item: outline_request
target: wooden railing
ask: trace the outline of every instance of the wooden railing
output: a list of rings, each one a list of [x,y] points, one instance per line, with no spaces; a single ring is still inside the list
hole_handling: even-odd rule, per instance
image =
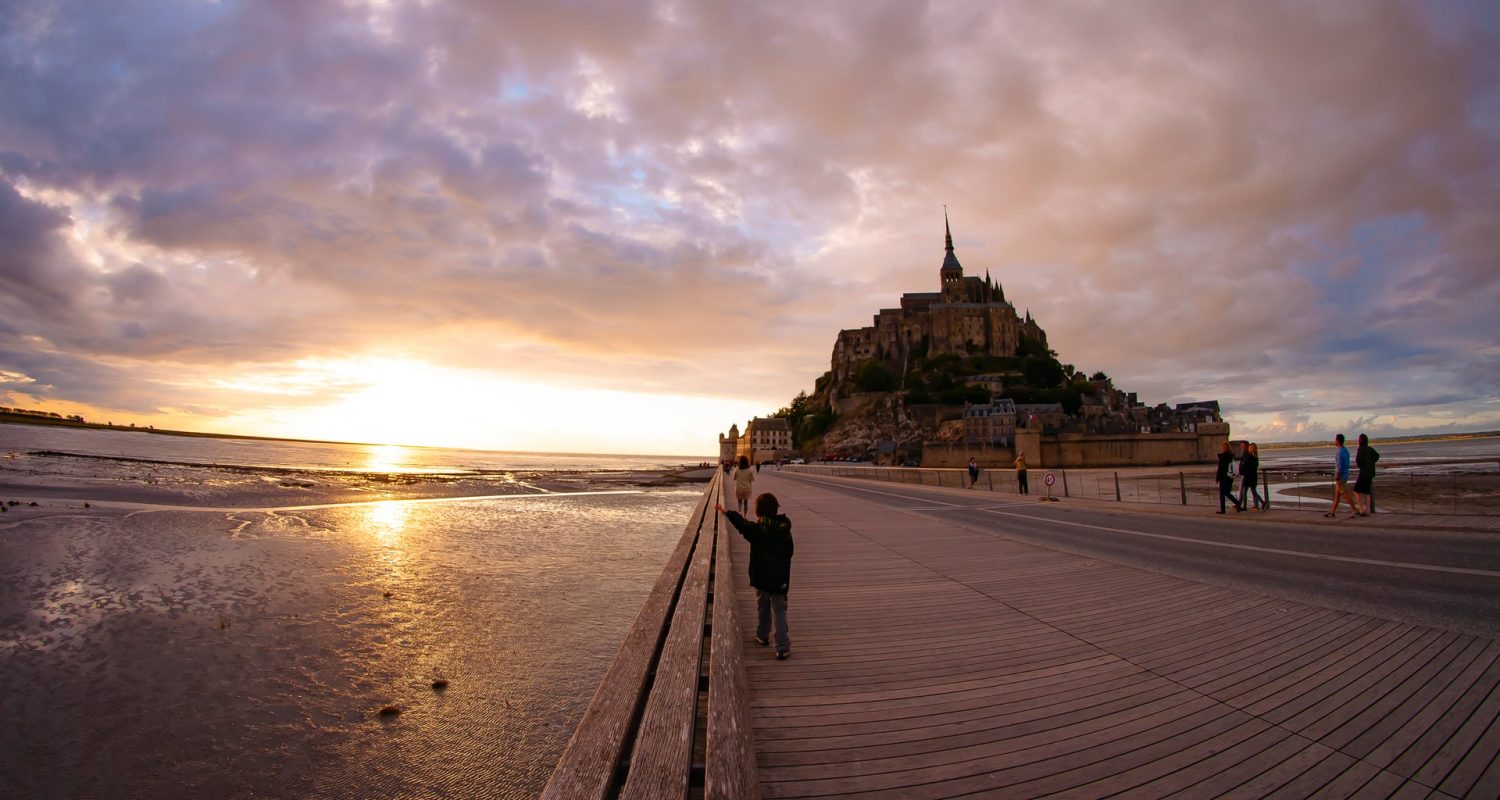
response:
[[[541,797],[551,800],[603,800],[607,798],[759,798],[740,633],[735,610],[734,573],[729,547],[732,530],[712,506],[723,494],[723,475],[717,471],[589,705]]]

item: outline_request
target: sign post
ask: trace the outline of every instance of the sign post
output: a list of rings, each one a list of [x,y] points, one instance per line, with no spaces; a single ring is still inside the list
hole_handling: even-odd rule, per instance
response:
[[[1045,500],[1054,502],[1058,499],[1052,495],[1052,488],[1056,481],[1055,474],[1049,471],[1045,475],[1043,481],[1047,488],[1047,495]]]

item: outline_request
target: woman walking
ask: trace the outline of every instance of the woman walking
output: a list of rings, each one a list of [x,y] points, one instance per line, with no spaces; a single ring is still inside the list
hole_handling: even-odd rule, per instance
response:
[[[1358,438],[1358,446],[1355,457],[1357,475],[1354,490],[1361,516],[1366,516],[1374,513],[1374,506],[1372,494],[1372,485],[1375,472],[1375,465],[1381,455],[1369,444],[1368,435],[1361,433]]]
[[[1247,443],[1246,448],[1246,453],[1242,456],[1240,469],[1242,476],[1239,504],[1241,509],[1245,508],[1247,491],[1253,500],[1255,509],[1262,511],[1268,510],[1269,503],[1262,499],[1258,491],[1258,446],[1254,443]]]
[[[1243,505],[1236,499],[1233,489],[1233,478],[1230,471],[1234,459],[1228,440],[1222,443],[1216,470],[1215,479],[1219,488],[1219,498],[1220,508],[1218,514],[1226,514],[1226,500],[1234,505],[1238,513],[1244,511]]]
[[[748,457],[743,455],[739,457],[738,466],[734,474],[735,490],[737,505],[741,514],[748,514],[752,487],[755,477],[755,471],[751,469]]]

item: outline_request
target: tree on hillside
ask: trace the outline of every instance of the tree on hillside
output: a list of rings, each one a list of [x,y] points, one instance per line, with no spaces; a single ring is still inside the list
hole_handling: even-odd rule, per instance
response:
[[[860,365],[855,374],[856,391],[865,392],[888,392],[894,390],[897,384],[896,377],[881,363],[874,361],[870,361]]]
[[[1036,388],[1049,388],[1056,387],[1064,381],[1065,375],[1063,367],[1054,358],[1033,355],[1027,357],[1023,360],[1022,371],[1026,383]]]

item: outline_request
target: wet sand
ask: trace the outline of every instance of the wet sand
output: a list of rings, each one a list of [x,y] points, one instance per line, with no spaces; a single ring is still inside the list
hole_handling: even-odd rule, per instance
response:
[[[445,477],[233,468],[19,454],[0,460],[0,500],[19,502],[0,515],[0,782],[7,797],[532,797],[539,791],[700,493],[701,485],[663,486],[660,474],[530,473]]]

